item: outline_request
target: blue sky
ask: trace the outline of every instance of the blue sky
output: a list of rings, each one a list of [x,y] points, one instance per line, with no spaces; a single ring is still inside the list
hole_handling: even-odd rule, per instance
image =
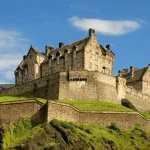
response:
[[[150,62],[150,16],[149,18],[150,10],[150,0],[77,0],[54,0],[21,0],[0,0],[0,83],[14,83],[14,77],[13,72],[22,59],[22,56],[28,52],[30,45],[43,51],[44,51],[46,45],[51,45],[58,48],[58,43],[61,41],[67,44],[88,36],[88,28],[94,28],[96,31],[98,42],[104,46],[109,43],[113,52],[115,53],[115,60],[114,75],[116,75],[118,70],[121,69],[126,68],[132,65],[139,68],[147,66]]]

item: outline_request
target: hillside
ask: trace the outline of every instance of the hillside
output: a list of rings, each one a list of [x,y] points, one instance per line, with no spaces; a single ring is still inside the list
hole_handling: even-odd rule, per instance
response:
[[[1,125],[0,132],[0,136],[1,150],[3,146],[5,150],[43,150],[43,149],[48,150],[107,150],[136,150],[140,149],[145,150],[150,149],[150,132],[142,130],[138,124],[135,125],[134,129],[130,130],[123,130],[119,129],[115,123],[113,123],[108,127],[93,126],[89,126],[78,124],[74,124],[66,122],[54,120],[49,123],[41,124],[33,122],[29,120],[24,120],[14,124],[5,124]]]

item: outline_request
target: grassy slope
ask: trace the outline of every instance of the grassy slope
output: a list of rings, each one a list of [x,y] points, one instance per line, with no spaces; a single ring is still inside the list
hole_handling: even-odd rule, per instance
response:
[[[93,100],[94,101],[90,100],[60,100],[56,102],[59,102],[73,105],[75,107],[80,110],[92,110],[107,111],[123,111],[127,112],[130,111],[134,111],[130,109],[119,104],[116,104],[108,102],[95,101]]]
[[[15,101],[26,100],[30,100],[33,99],[31,100],[35,99],[43,103],[46,103],[46,99],[44,99],[36,97],[30,97],[16,96],[4,96],[0,97],[0,103],[3,102],[8,102]]]
[[[24,120],[15,125],[11,124],[12,125],[5,125],[5,130],[3,137],[3,144],[5,149],[12,147],[23,149],[42,149],[46,148],[57,149],[64,149],[62,150],[70,149],[75,150],[73,149],[92,150],[92,149],[99,150],[105,150],[105,149],[109,150],[113,149],[122,150],[129,150],[144,149],[142,150],[150,149],[150,132],[148,131],[146,132],[137,127],[131,130],[121,130],[114,124],[108,127],[93,126],[89,126],[77,124],[74,124],[66,122],[54,120],[49,124],[34,124],[29,120]]]

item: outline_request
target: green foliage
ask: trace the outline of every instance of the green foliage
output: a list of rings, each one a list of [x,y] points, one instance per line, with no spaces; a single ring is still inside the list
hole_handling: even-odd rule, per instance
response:
[[[62,127],[67,128],[73,129],[73,123],[64,121],[59,121],[55,119],[50,122],[51,126],[53,126],[55,128],[62,126]]]
[[[31,137],[31,138],[36,134],[39,132],[40,132],[44,129],[42,129],[40,124],[34,122],[28,119],[25,120],[21,121],[20,121],[16,124],[10,124],[9,127],[6,132],[3,139],[4,147],[4,148],[8,148],[20,143],[26,139],[27,138]]]
[[[133,111],[133,110],[118,104],[116,104],[109,102],[105,102],[93,100],[58,100],[57,102],[65,103],[68,104],[72,105],[78,109],[81,110],[86,110],[101,111],[123,111],[128,112]]]
[[[107,128],[109,128],[113,130],[120,131],[120,129],[116,124],[115,122],[111,122],[111,125]]]
[[[27,100],[34,100],[35,99],[43,103],[46,103],[46,99],[44,99],[36,97],[30,97],[26,96],[28,97],[18,96],[4,96],[0,97],[0,103],[3,102],[9,102],[14,101]]]
[[[93,150],[91,149],[98,150],[111,149],[126,150],[149,149],[150,143],[150,133],[136,127],[139,124],[135,124],[134,132],[131,130],[122,130],[118,128],[116,124],[112,122],[108,128],[106,127],[97,126],[93,125],[75,124],[63,121],[53,120],[49,123],[41,124],[43,125],[36,124],[29,120],[25,120],[19,122],[16,124],[5,125],[5,133],[3,141],[4,141],[4,149],[9,149],[11,146],[11,149],[72,149]]]

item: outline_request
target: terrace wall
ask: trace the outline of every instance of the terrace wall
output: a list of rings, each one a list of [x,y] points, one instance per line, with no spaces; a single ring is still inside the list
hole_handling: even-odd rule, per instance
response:
[[[136,112],[112,112],[88,111],[80,111],[72,106],[68,104],[64,104],[55,102],[53,101],[49,101],[48,104],[48,121],[52,121],[50,120],[55,119],[66,121],[70,121],[70,122],[87,124],[98,125],[102,125],[107,126],[111,124],[111,122],[115,122],[118,126],[124,129],[130,129],[134,127],[136,123],[138,123],[143,127],[149,129],[150,129],[150,120],[148,119],[147,119],[138,113]]]
[[[27,101],[22,101],[10,102],[0,103],[0,122],[2,123],[6,123],[10,122],[14,123],[20,120],[24,119],[29,118],[35,121],[41,122],[45,121],[46,117],[46,110],[44,105],[38,101],[34,100],[25,100]]]

